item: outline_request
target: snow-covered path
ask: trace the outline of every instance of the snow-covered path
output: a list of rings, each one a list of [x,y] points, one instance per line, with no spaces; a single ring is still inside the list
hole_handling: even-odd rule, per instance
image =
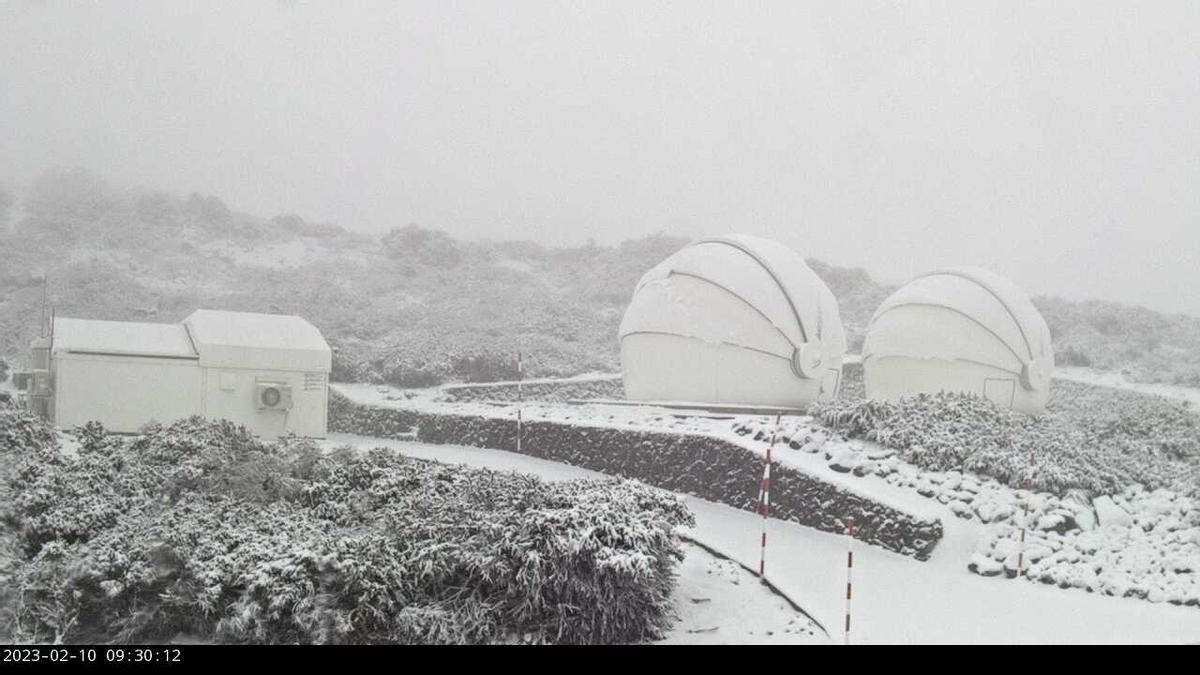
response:
[[[947,509],[943,518],[946,534],[930,561],[922,562],[856,542],[852,643],[1200,643],[1200,609],[1101,596],[1020,581],[981,577],[967,572],[966,565],[981,526],[954,518]],[[827,628],[836,642],[841,642],[847,538],[773,519],[769,525],[767,576]],[[552,480],[599,475],[583,469],[498,450],[424,444],[331,433],[328,444],[391,448],[410,456],[495,469],[527,472]],[[687,502],[697,517],[694,538],[746,564],[758,565],[760,520],[752,513],[690,497]]]
[[[983,578],[965,570],[975,539],[971,524],[946,517],[946,535],[930,561],[922,562],[855,542],[852,643],[1200,643],[1200,610],[1127,599],[1109,598],[1019,581]],[[837,636],[843,613],[847,539],[783,521],[771,521],[768,533],[768,576]],[[700,500],[688,501],[697,516],[696,537],[743,562],[758,561],[755,515]]]
[[[697,545],[685,544],[685,557],[679,568],[676,588],[673,594],[673,611],[678,620],[660,644],[820,644],[827,641],[825,634],[806,617],[796,611],[782,598],[758,582],[757,577],[734,562],[716,557]]]

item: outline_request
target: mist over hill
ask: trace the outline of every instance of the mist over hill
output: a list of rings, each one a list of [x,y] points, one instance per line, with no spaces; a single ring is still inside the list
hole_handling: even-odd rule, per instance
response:
[[[426,386],[450,380],[483,381],[515,377],[515,353],[526,354],[527,376],[561,376],[619,369],[616,330],[635,283],[643,272],[688,242],[666,234],[625,241],[615,246],[547,247],[531,241],[467,241],[402,221],[382,237],[360,234],[288,213],[266,219],[234,211],[215,195],[182,195],[112,185],[88,171],[72,169],[45,173],[21,196],[0,186],[0,355],[21,364],[38,329],[45,276],[49,303],[61,314],[84,318],[174,322],[200,307],[303,315],[320,328],[335,349],[334,379],[384,381],[403,386]],[[1134,380],[1200,386],[1200,319],[1114,303],[1041,297],[1033,300],[1049,322],[1059,363],[1122,371]],[[874,309],[894,288],[877,283],[863,269],[835,267],[812,259],[810,263],[838,297],[852,352],[860,348],[863,331]]]

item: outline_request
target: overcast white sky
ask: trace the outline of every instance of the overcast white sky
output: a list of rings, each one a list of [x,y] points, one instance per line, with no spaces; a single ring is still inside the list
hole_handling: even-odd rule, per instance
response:
[[[328,2],[0,1],[0,182],[20,185],[48,166],[86,166],[120,183],[217,194],[235,208],[267,216],[287,211],[369,232],[414,222],[470,238],[529,238],[549,243],[608,242],[661,231],[691,236],[737,230],[779,238],[806,255],[862,267],[893,283],[944,264],[978,264],[1003,272],[1032,293],[1110,299],[1200,315],[1200,2],[765,2]]]

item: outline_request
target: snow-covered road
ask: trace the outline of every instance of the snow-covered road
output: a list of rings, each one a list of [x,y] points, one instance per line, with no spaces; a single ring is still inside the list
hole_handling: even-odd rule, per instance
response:
[[[855,542],[855,557],[852,643],[1200,643],[1200,609],[1101,596],[1021,581],[978,577],[965,569],[978,534],[979,525],[954,518],[947,508],[944,515],[945,535],[930,561],[923,562]],[[769,524],[767,576],[830,631],[834,641],[840,643],[844,608],[847,538],[773,519]],[[496,469],[527,472],[552,480],[600,475],[584,469],[497,450],[396,441],[332,433],[327,444],[393,448],[408,456]],[[761,520],[752,513],[690,497],[687,502],[697,517],[694,538],[746,564],[757,566]]]

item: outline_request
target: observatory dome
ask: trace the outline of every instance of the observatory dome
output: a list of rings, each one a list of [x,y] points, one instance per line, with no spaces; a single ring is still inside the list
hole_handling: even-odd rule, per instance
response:
[[[960,267],[933,271],[904,285],[881,304],[868,325],[863,350],[864,381],[867,397],[888,400],[921,393],[954,392],[979,394],[1003,408],[1037,413],[1045,408],[1054,364],[1050,333],[1047,324],[1026,295],[1009,280],[984,269]]]
[[[649,270],[638,283],[619,330],[623,377],[627,397],[631,400],[749,406],[800,407],[819,399],[834,397],[839,388],[845,340],[837,304],[830,290],[797,253],[775,241],[743,235],[730,235],[696,241]]]

